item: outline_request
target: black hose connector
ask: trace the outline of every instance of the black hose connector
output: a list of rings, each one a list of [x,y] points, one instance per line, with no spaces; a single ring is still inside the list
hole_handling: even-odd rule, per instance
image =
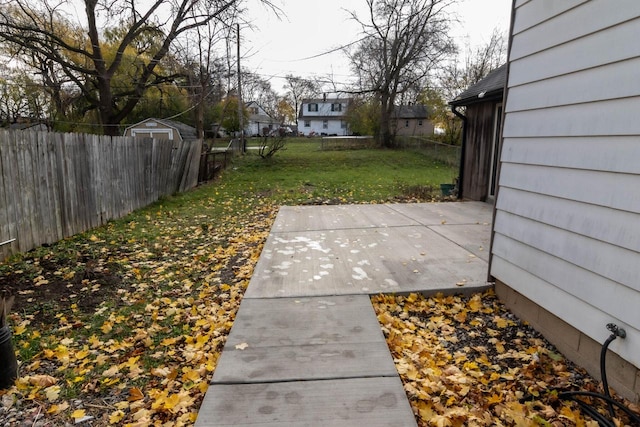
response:
[[[619,328],[616,324],[610,323],[606,325],[607,330],[609,330],[614,335],[623,339],[626,338],[626,332],[623,328]]]
[[[619,409],[627,415],[635,426],[640,426],[640,416],[633,412],[629,408],[613,399],[610,394],[608,384],[606,373],[606,355],[609,345],[618,337],[624,339],[626,336],[626,331],[612,323],[608,323],[605,327],[612,333],[603,344],[600,356],[600,364],[601,376],[604,394],[582,391],[572,391],[559,393],[559,398],[576,402],[584,413],[588,415],[597,422],[600,427],[614,427],[617,425],[612,421],[615,416],[615,408]],[[579,399],[580,395],[598,399],[606,402],[611,420],[608,419],[597,411],[596,408]]]
[[[600,358],[600,364],[601,376],[604,394],[608,399],[606,399],[609,413],[612,418],[615,417],[615,410],[613,405],[611,402],[611,398],[606,373],[606,353],[609,346],[617,337],[624,338],[626,337],[626,331],[615,324],[610,323],[605,326],[612,334],[607,339],[602,346]]]

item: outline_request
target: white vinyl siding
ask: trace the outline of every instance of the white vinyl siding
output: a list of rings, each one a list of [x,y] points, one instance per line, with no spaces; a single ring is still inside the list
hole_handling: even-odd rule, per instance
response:
[[[303,100],[299,118],[298,131],[305,135],[313,134],[320,135],[336,135],[343,136],[348,134],[348,129],[344,121],[347,110],[348,103],[348,99],[337,99],[311,99]]]
[[[300,126],[299,131],[306,135],[313,133],[320,135],[324,134],[329,135],[334,135],[343,136],[347,134],[347,129],[346,125],[343,126],[344,121],[338,120],[308,120],[304,122],[304,127]]]
[[[595,340],[602,343],[609,334],[604,325],[613,322],[626,329],[628,339],[615,341],[610,348],[635,366],[640,367],[640,186],[640,80],[637,73],[640,68],[640,2],[635,0],[551,1],[516,1],[506,100],[499,188],[497,200],[491,268],[492,275]]]

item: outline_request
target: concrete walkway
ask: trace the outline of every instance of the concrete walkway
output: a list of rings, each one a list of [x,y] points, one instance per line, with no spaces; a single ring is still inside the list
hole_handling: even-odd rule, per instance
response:
[[[254,272],[199,413],[196,426],[415,426],[416,422],[369,299],[369,295],[381,293],[469,293],[485,289],[492,208],[488,204],[477,202],[454,203],[285,207],[281,208]]]

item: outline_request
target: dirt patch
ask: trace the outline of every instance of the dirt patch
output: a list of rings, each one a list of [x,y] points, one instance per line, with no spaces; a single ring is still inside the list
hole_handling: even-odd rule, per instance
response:
[[[61,259],[42,258],[31,262],[28,269],[23,270],[9,271],[4,274],[0,275],[0,293],[6,297],[14,296],[13,312],[28,313],[32,316],[32,323],[51,326],[60,314],[70,312],[73,304],[80,312],[87,314],[92,313],[102,302],[114,296],[122,283],[122,279],[119,273],[120,268],[116,263],[103,264],[101,260],[91,259],[81,259],[74,263],[65,258]]]

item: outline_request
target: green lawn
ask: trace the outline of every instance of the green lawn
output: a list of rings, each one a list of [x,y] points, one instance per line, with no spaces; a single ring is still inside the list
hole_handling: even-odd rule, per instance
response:
[[[248,154],[236,160],[233,169],[225,173],[224,180],[229,185],[247,190],[279,204],[329,203],[352,203],[402,201],[409,199],[430,200],[439,196],[439,184],[452,182],[457,173],[457,169],[446,165],[422,153],[407,150],[403,151],[376,149],[343,150],[321,151],[319,139],[294,139],[286,145],[286,150],[278,152],[272,159],[264,160],[248,149]]]

